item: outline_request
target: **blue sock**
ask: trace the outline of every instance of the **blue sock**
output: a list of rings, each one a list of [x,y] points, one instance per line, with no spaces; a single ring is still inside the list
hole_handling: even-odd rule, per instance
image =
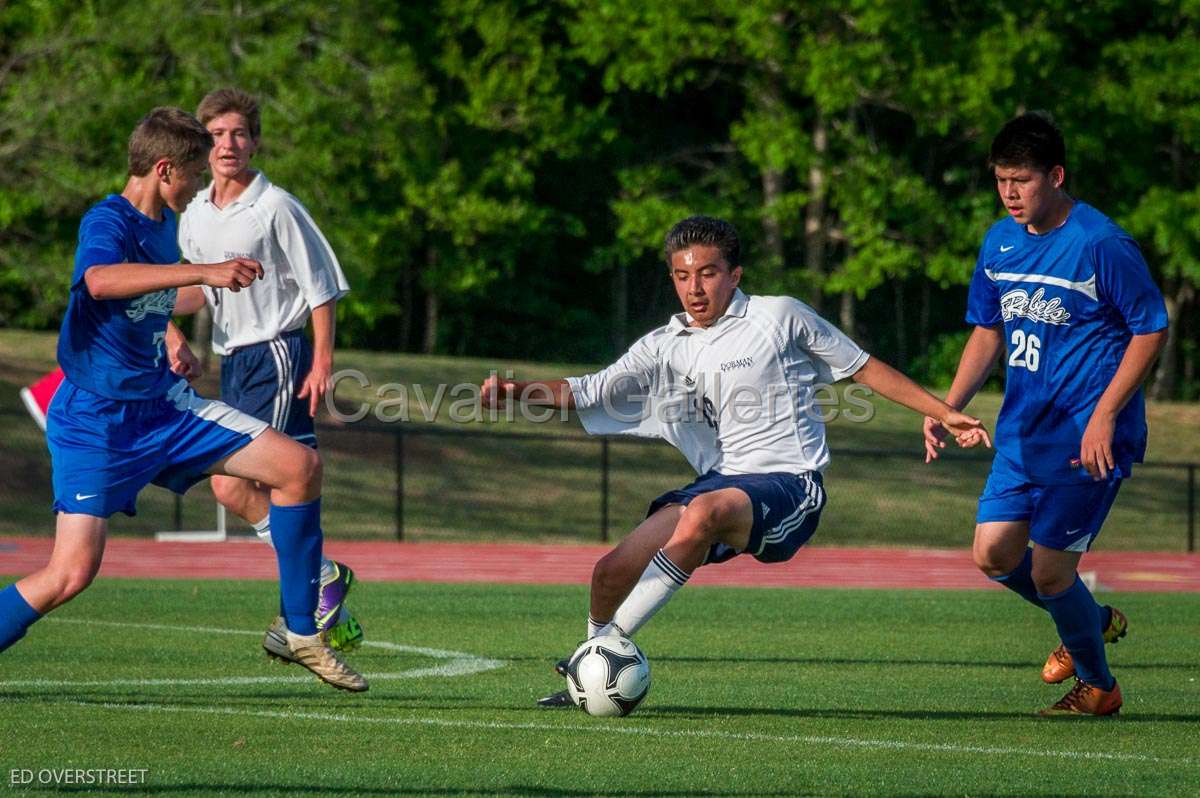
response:
[[[1055,595],[1038,595],[1054,620],[1061,640],[1073,658],[1077,677],[1086,683],[1104,690],[1111,690],[1115,681],[1108,667],[1100,624],[1101,609],[1077,575],[1074,582],[1067,590]]]
[[[1007,574],[988,578],[996,582],[1018,594],[1027,601],[1042,609],[1046,609],[1046,606],[1039,597],[1031,575],[1032,563],[1032,552],[1031,548],[1026,548],[1022,560],[1014,570]]]
[[[24,636],[29,626],[39,619],[41,615],[29,605],[26,600],[17,589],[14,583],[0,591],[0,652],[5,650]]]
[[[322,543],[322,533],[320,525],[320,497],[305,504],[286,506],[270,505],[270,525],[279,568],[281,604],[288,629],[296,634],[309,635],[316,633],[315,614],[318,604]]]

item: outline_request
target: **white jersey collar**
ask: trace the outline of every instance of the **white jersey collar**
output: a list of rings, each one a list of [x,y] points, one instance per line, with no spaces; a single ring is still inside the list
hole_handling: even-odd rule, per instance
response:
[[[725,312],[708,329],[715,328],[723,323],[727,318],[734,317],[741,318],[747,314],[749,298],[740,288],[735,288],[731,301]],[[692,331],[698,331],[702,328],[693,328],[689,326],[693,320],[691,314],[684,312],[673,315],[668,326],[677,332]]]
[[[271,184],[262,171],[258,171],[251,183],[231,202],[225,206],[226,209],[238,204],[245,205],[252,205],[258,200]],[[206,203],[212,204],[213,183],[210,183],[202,195]]]

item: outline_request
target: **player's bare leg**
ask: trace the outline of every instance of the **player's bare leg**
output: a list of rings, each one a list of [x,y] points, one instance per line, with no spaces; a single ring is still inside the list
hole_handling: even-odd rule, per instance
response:
[[[99,569],[105,547],[107,520],[92,515],[59,513],[57,517],[55,543],[50,559],[46,566],[18,581],[15,586],[32,608],[43,615],[69,601],[89,586]]]
[[[614,558],[614,563],[598,562],[592,585],[601,584],[600,595],[592,594],[591,620],[599,625],[611,620],[630,636],[658,610],[701,564],[713,543],[723,543],[739,550],[747,546],[753,522],[753,513],[748,494],[738,488],[725,488],[697,496],[679,515],[673,530],[657,551],[651,546],[664,538],[662,527],[654,524],[630,549],[630,556]],[[634,571],[638,564],[642,564],[642,572]]]
[[[721,542],[740,550],[747,546],[753,522],[753,512],[748,494],[737,488],[726,488],[697,496],[685,507],[677,504],[667,505],[650,516],[594,567],[587,636],[605,633],[615,626],[630,636],[662,607],[703,561],[712,544]],[[541,698],[536,704],[542,708],[561,708],[573,705],[568,692],[563,690]],[[564,659],[555,666],[559,674],[565,676],[567,664]]]
[[[245,479],[221,475],[214,475],[211,480],[211,487],[216,500],[229,511],[237,515],[252,525],[257,524],[269,515],[270,493],[268,489],[257,483]]]
[[[313,617],[317,607],[317,587],[320,563],[320,544],[319,503],[322,475],[321,461],[318,453],[269,428],[248,445],[214,466],[211,472],[260,482],[269,488],[274,543],[280,565],[281,587],[286,618],[281,617],[272,623],[263,641],[264,649],[276,659],[300,664],[333,686],[352,691],[367,690],[366,680],[343,662],[328,644],[326,634],[315,629]]]
[[[630,592],[655,555],[671,538],[685,510],[684,505],[672,504],[661,508],[643,521],[612,550],[601,558],[594,567],[591,584],[590,603],[590,617],[607,622],[621,602]]]
[[[991,579],[1000,578],[1011,573],[1020,566],[1028,546],[1029,534],[1029,525],[1027,521],[982,522],[976,526],[973,547],[973,555],[975,563],[980,570]]]

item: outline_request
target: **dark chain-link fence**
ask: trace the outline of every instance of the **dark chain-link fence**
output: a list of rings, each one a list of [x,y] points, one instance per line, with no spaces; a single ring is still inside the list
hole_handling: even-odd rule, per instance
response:
[[[319,431],[325,463],[324,524],[328,537],[339,539],[593,541],[619,539],[640,521],[651,498],[693,480],[694,474],[677,451],[660,442],[563,434],[509,433],[480,428],[400,425],[324,427]],[[939,462],[927,466],[918,451],[835,449],[825,480],[829,501],[814,543],[826,545],[962,547],[970,543],[977,497],[989,470],[990,457],[950,451]],[[1104,528],[1100,546],[1107,549],[1194,551],[1196,464],[1150,462],[1136,468],[1135,478],[1127,481]],[[0,484],[0,535],[52,535],[50,459],[35,427],[14,417],[1,420],[11,434],[30,438],[27,444],[7,449],[22,452],[4,466],[5,479]],[[169,530],[210,530],[216,527],[216,505],[206,484],[200,484],[182,499],[154,486],[142,491],[136,517],[115,516],[111,526],[114,534],[148,535]],[[249,529],[238,519],[228,520],[232,534]]]

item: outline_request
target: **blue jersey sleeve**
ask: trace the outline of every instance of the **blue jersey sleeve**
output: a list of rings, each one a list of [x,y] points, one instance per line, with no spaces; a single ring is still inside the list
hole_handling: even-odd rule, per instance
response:
[[[969,288],[966,318],[968,324],[989,327],[999,324],[1002,320],[998,292],[996,283],[985,274],[984,248],[982,246]]]
[[[92,209],[81,221],[71,288],[75,288],[83,279],[88,268],[97,265],[105,265],[126,262],[126,225],[120,216],[104,207],[99,206]]]
[[[1126,236],[1109,236],[1093,245],[1098,296],[1113,306],[1125,321],[1132,333],[1138,335],[1155,332],[1168,326],[1166,307],[1161,293],[1151,276],[1148,267],[1135,242]]]

